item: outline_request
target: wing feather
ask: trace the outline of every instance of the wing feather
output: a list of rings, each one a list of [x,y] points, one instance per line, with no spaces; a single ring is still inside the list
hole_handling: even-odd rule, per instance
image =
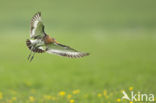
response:
[[[43,23],[41,19],[41,13],[39,12],[37,13],[32,17],[31,24],[30,37],[32,38],[36,38],[34,39],[38,38],[42,38],[45,34],[44,31],[44,27]]]
[[[89,55],[89,53],[86,53],[80,52],[68,46],[67,46],[60,44],[52,43],[54,44],[49,44],[47,47],[46,52],[52,54],[54,54],[67,57],[72,58],[76,58],[83,57]]]

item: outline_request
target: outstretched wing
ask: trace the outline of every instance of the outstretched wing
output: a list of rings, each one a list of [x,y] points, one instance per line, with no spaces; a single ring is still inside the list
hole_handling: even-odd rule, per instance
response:
[[[83,53],[78,51],[74,49],[69,47],[69,46],[62,45],[62,44],[53,43],[48,45],[47,46],[46,52],[52,54],[54,54],[67,57],[76,58],[86,56],[90,54],[88,53]]]
[[[45,35],[44,30],[44,26],[41,19],[41,13],[39,12],[35,14],[32,18],[31,22],[31,26],[30,37],[32,38],[36,38],[34,39],[38,38],[36,39],[40,38],[39,39],[43,37]]]

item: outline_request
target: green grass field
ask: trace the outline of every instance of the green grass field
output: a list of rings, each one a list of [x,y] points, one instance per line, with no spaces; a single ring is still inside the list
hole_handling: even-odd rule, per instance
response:
[[[132,91],[144,93],[151,93],[156,95],[156,49],[156,19],[155,6],[156,2],[151,0],[151,1],[142,0],[142,2],[138,1],[126,1],[122,0],[116,1],[101,0],[95,1],[59,1],[29,1],[31,0],[24,1],[16,0],[12,2],[0,0],[0,9],[1,13],[0,20],[0,92],[0,103],[114,103],[118,102],[125,103],[129,103],[130,101],[124,101],[120,100],[122,96],[121,90],[125,90],[128,94]],[[47,54],[37,54],[31,63],[27,62],[27,57],[30,52],[26,46],[25,42],[29,37],[29,26],[31,18],[36,11],[41,11],[45,27],[47,33],[53,37],[59,42],[70,46],[81,51],[88,52],[92,55],[86,57],[77,59],[73,59]]]

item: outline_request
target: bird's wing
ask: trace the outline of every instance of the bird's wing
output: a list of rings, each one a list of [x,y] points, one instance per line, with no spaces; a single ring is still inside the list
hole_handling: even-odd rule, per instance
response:
[[[54,54],[67,57],[76,58],[86,56],[90,54],[88,53],[83,53],[78,51],[74,49],[69,47],[70,46],[66,46],[61,44],[56,43],[52,43],[52,44],[47,45],[46,52],[52,54]]]
[[[41,38],[45,35],[43,21],[42,23],[41,17],[41,13],[39,12],[37,13],[32,17],[31,24],[30,37],[32,38],[36,38],[34,39],[38,38]]]

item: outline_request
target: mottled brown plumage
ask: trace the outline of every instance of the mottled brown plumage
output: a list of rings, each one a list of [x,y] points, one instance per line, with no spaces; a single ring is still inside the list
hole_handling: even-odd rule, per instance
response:
[[[45,44],[56,43],[57,43],[56,40],[48,35],[46,35],[43,39],[45,43]]]

